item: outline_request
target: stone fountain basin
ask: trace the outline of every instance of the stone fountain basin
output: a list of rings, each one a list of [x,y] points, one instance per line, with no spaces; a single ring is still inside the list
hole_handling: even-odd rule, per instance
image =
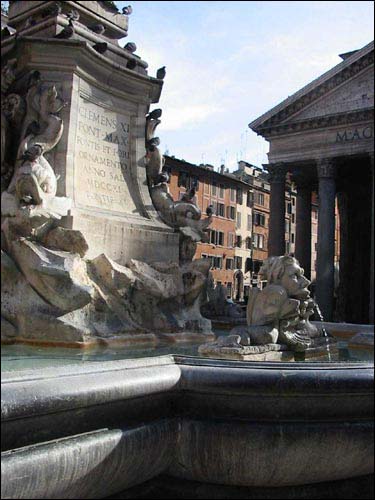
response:
[[[347,480],[371,474],[373,470],[373,366],[369,363],[284,363],[242,362],[196,358],[183,356],[164,356],[151,358],[100,362],[36,370],[5,373],[2,378],[2,498],[104,498],[165,474],[181,480],[253,488],[282,487]]]

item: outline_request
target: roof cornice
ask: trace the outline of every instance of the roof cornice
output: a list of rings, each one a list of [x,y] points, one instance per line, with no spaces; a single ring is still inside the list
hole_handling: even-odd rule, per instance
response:
[[[290,123],[282,123],[274,125],[266,125],[261,127],[258,134],[267,137],[284,134],[292,133],[323,128],[333,126],[337,126],[355,123],[374,121],[374,108],[368,108],[355,111],[341,113],[319,117],[315,117]]]

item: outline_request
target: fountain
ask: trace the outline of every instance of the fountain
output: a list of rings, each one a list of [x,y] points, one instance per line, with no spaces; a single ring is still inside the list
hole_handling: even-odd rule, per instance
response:
[[[131,42],[121,49],[117,40],[127,35],[129,7],[121,15],[110,2],[10,2],[10,25],[2,40],[5,61],[2,71],[2,333],[4,364],[2,382],[2,498],[140,498],[212,498],[299,498],[341,498],[344,490],[352,498],[370,498],[373,451],[373,374],[371,362],[336,359],[336,330],[326,323],[331,361],[324,359],[327,347],[323,329],[309,320],[314,306],[297,262],[286,256],[269,259],[263,267],[270,283],[263,291],[254,290],[247,310],[247,325],[239,325],[225,338],[215,342],[210,321],[200,314],[208,284],[209,262],[192,260],[197,242],[205,239],[210,222],[193,203],[194,188],[179,202],[171,197],[155,132],[162,111],[148,109],[159,100],[164,70],[153,78]],[[202,356],[203,345],[212,353]]]

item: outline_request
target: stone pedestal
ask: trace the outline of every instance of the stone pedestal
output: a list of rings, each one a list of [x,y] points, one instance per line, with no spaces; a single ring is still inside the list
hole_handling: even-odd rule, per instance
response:
[[[148,189],[144,159],[145,153],[145,117],[152,103],[158,102],[163,81],[147,75],[147,64],[133,53],[120,47],[117,40],[127,35],[128,17],[108,10],[102,2],[62,2],[60,7],[54,2],[11,2],[9,13],[9,24],[17,29],[18,36],[3,40],[3,48],[7,58],[17,58],[17,78],[26,80],[31,71],[38,71],[46,82],[54,84],[58,93],[67,104],[61,114],[64,125],[63,135],[58,145],[51,154],[51,162],[59,178],[57,195],[72,198],[72,209],[62,224],[67,228],[81,231],[89,244],[88,259],[103,253],[124,266],[132,257],[144,261],[178,261],[178,236],[160,220],[153,206]]]

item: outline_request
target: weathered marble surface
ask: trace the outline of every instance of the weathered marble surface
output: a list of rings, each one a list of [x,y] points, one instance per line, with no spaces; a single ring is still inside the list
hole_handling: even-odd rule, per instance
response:
[[[200,311],[210,265],[206,260],[191,261],[183,258],[180,265],[176,261],[152,262],[147,263],[137,259],[129,259],[126,266],[116,262],[104,253],[89,259],[90,247],[84,232],[61,226],[62,218],[69,215],[72,205],[72,199],[58,195],[58,177],[44,154],[54,149],[61,139],[64,123],[58,114],[64,107],[55,87],[44,82],[38,72],[31,72],[24,92],[18,95],[18,100],[24,104],[17,128],[13,125],[2,130],[5,152],[2,158],[2,318],[4,341],[35,341],[49,343],[89,344],[96,342],[122,341],[126,343],[156,343],[159,335],[165,334],[168,341],[181,340],[199,340],[213,338],[210,321],[202,317]],[[111,186],[117,189],[117,201],[113,198],[113,210],[136,211],[126,178],[115,177],[111,169],[115,161],[109,152],[102,172],[113,177]],[[117,144],[115,153],[126,160],[129,151],[124,129],[130,129],[125,117],[121,123],[122,136],[110,131],[122,115],[95,115],[94,109],[87,105],[83,110],[102,121],[107,135],[112,134],[109,142]],[[96,204],[101,187],[89,177],[77,176],[76,182],[82,197],[94,193],[94,197],[86,200],[76,197],[75,203]],[[2,72],[4,93],[3,102],[9,102],[9,83],[13,82],[13,64]],[[84,163],[79,161],[80,152],[89,153],[78,147],[76,171],[84,172],[93,160],[84,155]],[[83,126],[81,141],[90,135]],[[98,136],[96,145],[103,146]],[[168,248],[160,249],[168,255]],[[123,141],[122,149],[118,141]]]
[[[217,484],[216,498],[227,498],[226,485],[263,488],[258,493],[274,491],[282,485],[314,484],[329,480],[333,486],[345,479],[371,474],[373,470],[374,444],[373,365],[369,363],[253,363],[174,356],[97,362],[5,373],[2,378],[2,446],[5,451],[2,457],[2,498],[104,498],[146,481],[162,472],[174,477],[176,481],[190,480],[197,490]],[[246,496],[240,488],[232,498],[260,498],[255,494]],[[129,491],[117,498],[134,498]],[[302,498],[297,493],[289,498]],[[347,497],[331,495],[331,499]]]
[[[202,312],[207,318],[214,319],[220,318],[229,321],[233,320],[234,321],[246,317],[240,306],[237,305],[227,299],[227,289],[222,284],[214,285],[214,281],[211,273],[210,273],[207,285],[208,302],[202,307]]]
[[[153,135],[159,110],[149,112],[150,103],[158,101],[166,68],[159,69],[155,78],[147,75],[147,64],[136,55],[136,44],[130,43],[121,49],[117,40],[127,34],[129,7],[122,12],[104,2],[37,2],[10,3],[9,22],[17,31],[7,31],[2,42],[4,61],[1,76],[2,127],[1,131],[2,251],[2,319],[5,341],[67,342],[80,345],[117,339],[126,342],[157,342],[157,336],[163,334],[168,341],[181,340],[212,338],[210,321],[201,316],[200,307],[205,298],[208,262],[192,261],[196,244],[205,234],[210,218],[202,220],[199,209],[190,202],[176,202],[166,195],[166,209],[161,210],[149,190],[155,161],[162,160]]]

